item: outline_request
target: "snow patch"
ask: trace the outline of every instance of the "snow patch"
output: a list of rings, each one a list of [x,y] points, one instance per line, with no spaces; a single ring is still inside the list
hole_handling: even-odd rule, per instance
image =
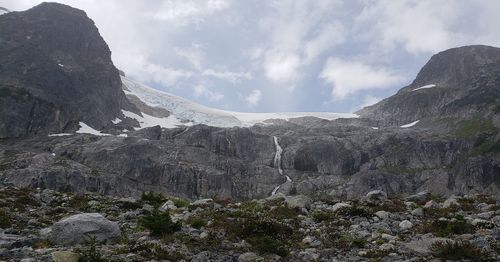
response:
[[[116,118],[110,122],[114,123],[112,124],[117,124],[121,122],[122,122],[122,120],[118,118]]]
[[[47,136],[51,137],[55,137],[68,136],[75,135],[71,133],[58,133],[56,134],[50,134]]]
[[[164,118],[160,118],[148,115],[149,114],[142,113],[143,116],[140,116],[132,112],[124,110],[122,110],[122,113],[127,117],[134,119],[138,121],[140,125],[140,128],[136,128],[136,130],[139,129],[156,126],[158,125],[164,128],[175,128],[182,125],[187,125],[183,123],[173,115],[171,115],[168,117]]]
[[[377,127],[371,127],[372,129],[376,130],[380,129]]]
[[[437,86],[434,84],[428,84],[430,85],[425,85],[418,88],[412,90],[412,91],[416,91],[418,90],[432,88]]]
[[[411,123],[405,125],[399,126],[402,128],[407,128],[415,126],[420,120],[416,120],[418,121],[415,121]]]
[[[76,133],[87,134],[89,134],[99,136],[110,136],[110,134],[106,134],[93,128],[82,122],[79,122],[80,129],[77,130]]]
[[[128,137],[128,135],[126,134],[119,134],[118,137]]]
[[[64,66],[64,65],[59,63],[58,66],[59,66],[63,68]]]
[[[133,95],[137,96],[140,100],[150,106],[163,108],[169,111],[178,119],[192,122],[196,124],[204,124],[212,126],[225,127],[231,127],[238,126],[247,127],[271,119],[280,119],[287,120],[300,117],[311,116],[323,119],[330,120],[341,118],[355,118],[359,117],[358,115],[345,113],[313,112],[294,112],[272,113],[251,113],[235,112],[216,109],[197,104],[187,99],[160,91],[135,82],[127,78],[122,76],[122,84],[129,90],[124,90],[125,94]]]

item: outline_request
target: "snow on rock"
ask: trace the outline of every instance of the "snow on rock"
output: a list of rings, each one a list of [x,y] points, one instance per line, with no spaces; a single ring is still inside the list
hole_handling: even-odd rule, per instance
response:
[[[374,130],[378,130],[380,128],[376,127],[370,127]]]
[[[416,120],[418,121],[415,121],[411,123],[405,125],[399,126],[402,128],[407,128],[415,126],[420,120]]]
[[[79,122],[80,129],[77,130],[76,133],[86,134],[90,134],[98,136],[110,136],[110,134],[106,134],[99,131],[95,129],[94,129],[86,124],[82,122]]]
[[[116,118],[110,122],[114,123],[112,124],[117,124],[121,122],[122,120],[118,118]]]
[[[64,67],[64,65],[60,63],[57,65],[60,67]]]
[[[56,134],[50,134],[47,136],[51,137],[55,137],[68,136],[75,135],[71,133],[58,133]]]
[[[428,84],[430,85],[425,85],[418,88],[412,90],[412,91],[416,91],[418,90],[432,88],[437,86],[434,84]]]
[[[134,95],[149,106],[164,108],[170,112],[179,120],[189,121],[195,124],[204,124],[212,126],[225,127],[233,127],[238,126],[247,127],[271,119],[282,119],[287,120],[300,117],[311,116],[323,119],[330,120],[341,118],[357,118],[359,115],[344,113],[314,112],[295,112],[273,113],[251,113],[235,112],[216,109],[197,104],[189,100],[170,94],[157,90],[135,82],[127,78],[122,76],[122,82],[125,88],[124,91],[126,95]]]
[[[132,112],[124,110],[122,110],[122,113],[127,117],[134,119],[138,121],[140,125],[139,129],[156,126],[158,125],[164,128],[173,128],[177,127],[181,125],[187,125],[183,123],[173,115],[171,115],[168,117],[164,118],[160,118],[148,115],[149,114],[142,113],[143,116],[140,116]]]

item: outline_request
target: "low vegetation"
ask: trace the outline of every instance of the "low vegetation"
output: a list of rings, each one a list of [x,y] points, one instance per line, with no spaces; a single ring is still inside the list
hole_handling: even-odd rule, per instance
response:
[[[162,236],[173,233],[181,229],[181,223],[173,222],[168,212],[159,211],[158,209],[154,209],[151,213],[142,217],[139,222],[141,226],[142,226],[150,231],[152,235],[157,236]]]
[[[462,241],[438,241],[433,244],[431,248],[436,257],[440,258],[444,261],[452,260],[455,261],[469,260],[472,261],[487,261],[484,257],[480,249],[468,241]]]

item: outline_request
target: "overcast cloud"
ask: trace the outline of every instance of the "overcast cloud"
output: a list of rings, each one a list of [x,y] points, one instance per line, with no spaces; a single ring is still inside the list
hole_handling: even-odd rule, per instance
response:
[[[253,1],[217,0],[55,0],[84,10],[94,21],[112,50],[114,63],[130,77],[158,89],[173,93],[212,107],[240,111],[320,111],[351,112],[390,95],[411,82],[420,68],[434,53],[453,47],[471,44],[482,44],[500,46],[500,1],[484,0],[359,0],[355,1],[327,0],[257,0]],[[0,0],[0,6],[20,11],[42,2],[37,0]]]

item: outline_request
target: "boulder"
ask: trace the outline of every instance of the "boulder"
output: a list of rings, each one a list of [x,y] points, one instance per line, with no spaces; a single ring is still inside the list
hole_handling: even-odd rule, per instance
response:
[[[312,202],[312,200],[310,197],[303,195],[297,195],[295,196],[286,196],[285,199],[285,203],[291,208],[305,208],[309,209]]]
[[[78,262],[79,258],[79,255],[76,253],[69,251],[56,251],[51,254],[53,262]]]
[[[115,239],[121,235],[120,229],[117,223],[110,221],[98,213],[82,213],[65,218],[53,224],[52,227],[42,230],[41,235],[54,244],[66,246],[84,243],[92,238],[99,242]]]
[[[413,223],[411,223],[411,222],[407,220],[404,220],[399,223],[399,226],[402,231],[403,230],[408,230],[412,228],[413,227]]]
[[[337,203],[330,209],[334,212],[335,212],[340,209],[344,208],[351,207],[351,205],[346,203],[340,202],[341,203]]]
[[[375,205],[379,205],[385,202],[386,199],[387,201],[387,195],[384,191],[380,190],[375,190],[368,192],[364,198],[363,199],[364,202],[368,204]]]
[[[460,206],[460,205],[456,197],[457,196],[452,196],[445,200],[445,202],[443,204],[443,208],[447,208]]]
[[[237,261],[240,262],[251,262],[264,261],[264,259],[256,254],[256,253],[251,252],[247,252],[245,253],[244,253],[239,256]]]
[[[416,202],[424,202],[428,201],[431,196],[431,194],[430,193],[426,191],[423,191],[418,193],[407,197],[406,199],[407,201]]]

